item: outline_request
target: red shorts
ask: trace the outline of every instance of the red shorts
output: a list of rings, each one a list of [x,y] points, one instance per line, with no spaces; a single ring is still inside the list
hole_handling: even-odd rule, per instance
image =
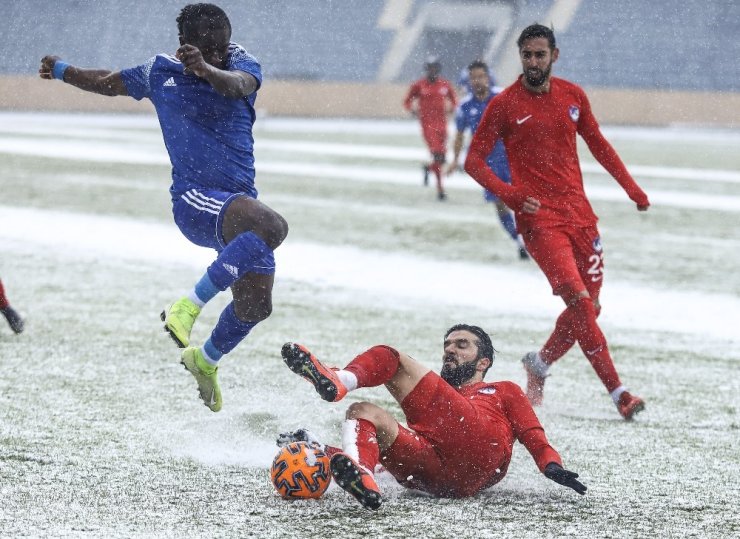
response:
[[[569,227],[546,228],[529,230],[523,236],[527,250],[542,270],[549,282],[555,295],[574,294],[587,290],[592,299],[597,299],[603,282],[604,256],[597,226],[583,228]]]
[[[422,133],[428,147],[432,154],[446,154],[447,132],[447,123],[422,123]]]
[[[393,444],[382,453],[380,462],[402,485],[443,497],[465,497],[474,495],[499,481],[505,476],[511,457],[511,442],[490,419],[483,420],[474,406],[436,373],[429,372],[400,404],[413,431],[399,424],[399,434]]]

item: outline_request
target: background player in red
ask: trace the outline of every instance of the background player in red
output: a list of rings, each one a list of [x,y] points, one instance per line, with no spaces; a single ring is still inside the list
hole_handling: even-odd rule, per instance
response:
[[[600,311],[599,296],[603,275],[603,253],[595,215],[585,195],[576,144],[576,133],[581,136],[598,162],[617,180],[640,211],[648,210],[649,199],[631,176],[615,151],[601,133],[584,91],[573,83],[551,76],[551,69],[559,54],[552,29],[535,23],[521,33],[518,43],[523,70],[517,81],[492,100],[485,112],[471,143],[464,168],[479,184],[493,192],[515,211],[518,230],[523,236],[528,252],[541,268],[551,285],[554,293],[564,300],[566,308],[557,320],[555,329],[540,352],[526,354],[523,361],[528,377],[527,394],[533,404],[541,404],[544,383],[550,364],[563,355],[577,341],[624,418],[628,420],[645,407],[643,400],[629,393],[620,381],[603,334],[596,321]],[[503,138],[511,166],[512,185],[502,183],[485,161],[495,142]]]
[[[437,59],[431,57],[424,65],[426,77],[416,81],[411,86],[404,101],[404,108],[419,118],[421,124],[423,137],[432,155],[432,163],[424,166],[424,184],[428,185],[428,174],[430,170],[436,176],[438,199],[445,200],[446,196],[442,183],[442,166],[445,162],[445,156],[447,141],[447,116],[455,109],[457,102],[455,92],[451,83],[445,79],[440,77],[441,65]]]
[[[5,318],[12,331],[17,334],[20,334],[24,328],[24,322],[22,318],[18,313],[10,304],[6,296],[4,287],[2,282],[0,279],[0,312]]]
[[[400,425],[389,412],[367,401],[350,404],[343,427],[342,440],[343,449],[329,448],[332,474],[337,484],[368,508],[377,509],[383,500],[373,475],[376,465],[381,464],[404,486],[424,491],[435,496],[459,498],[472,496],[500,481],[507,473],[515,438],[524,445],[546,477],[583,494],[587,488],[577,480],[578,474],[564,469],[559,453],[549,444],[542,427],[522,390],[513,382],[484,383],[483,379],[494,358],[494,349],[487,333],[477,326],[459,324],[446,331],[443,349],[443,367],[439,375],[410,357],[388,346],[376,346],[357,356],[344,369],[334,370],[325,366],[300,344],[286,343],[281,353],[290,369],[312,383],[324,401],[337,402],[354,389],[384,385],[399,404],[406,417],[408,428]],[[277,441],[313,441],[303,429],[280,437]]]

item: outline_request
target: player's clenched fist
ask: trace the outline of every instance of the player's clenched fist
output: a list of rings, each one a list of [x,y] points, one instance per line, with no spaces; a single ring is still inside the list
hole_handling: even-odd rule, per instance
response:
[[[176,55],[177,59],[184,65],[184,74],[194,74],[200,77],[205,77],[210,68],[204,59],[200,49],[192,45],[184,44],[177,50]]]
[[[54,79],[53,70],[55,63],[60,59],[58,56],[48,55],[41,59],[41,65],[39,71],[40,77],[43,79]]]

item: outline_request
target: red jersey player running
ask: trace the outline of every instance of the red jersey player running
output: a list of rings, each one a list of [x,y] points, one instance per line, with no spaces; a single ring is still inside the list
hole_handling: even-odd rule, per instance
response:
[[[432,156],[432,163],[424,166],[424,185],[428,185],[428,174],[431,170],[436,176],[438,199],[442,201],[447,198],[442,185],[442,166],[445,162],[445,156],[447,141],[447,115],[455,109],[457,103],[455,93],[451,83],[445,79],[440,77],[441,65],[437,59],[431,57],[424,65],[426,77],[416,81],[412,84],[404,101],[404,108],[419,118],[421,124],[423,136]]]
[[[376,346],[357,356],[342,371],[327,368],[303,346],[287,342],[281,350],[284,360],[290,369],[312,383],[324,401],[337,402],[354,389],[384,385],[399,404],[406,417],[408,428],[401,425],[388,411],[368,402],[355,402],[348,407],[342,433],[342,449],[325,447],[331,456],[330,467],[336,483],[369,509],[379,509],[382,499],[373,475],[376,465],[381,464],[404,486],[424,491],[434,496],[456,498],[469,497],[499,482],[507,474],[515,438],[524,445],[546,477],[581,494],[585,493],[586,487],[577,480],[578,474],[564,469],[559,453],[549,444],[544,431],[524,393],[516,384],[508,381],[485,383],[483,379],[493,360],[495,352],[489,336],[480,327],[460,324],[449,329],[444,338],[443,365],[440,376],[407,355],[387,346]],[[278,444],[294,441],[318,442],[305,429],[281,435]]]
[[[12,331],[17,334],[23,333],[24,326],[24,322],[22,318],[15,309],[11,306],[9,301],[6,296],[4,287],[2,282],[0,279],[0,312],[5,318]]]
[[[573,83],[551,76],[551,69],[559,54],[552,29],[536,24],[525,28],[517,41],[524,73],[517,81],[492,100],[484,114],[470,146],[464,169],[480,184],[493,192],[515,211],[517,225],[530,255],[538,264],[551,284],[554,294],[561,296],[566,305],[549,339],[540,351],[526,354],[523,361],[528,377],[527,394],[533,405],[541,404],[544,384],[550,365],[565,354],[577,341],[624,418],[628,420],[644,408],[643,400],[629,393],[621,382],[610,355],[606,340],[596,320],[600,311],[599,296],[603,274],[603,253],[595,215],[585,195],[576,144],[576,133],[584,139],[595,158],[617,180],[640,211],[646,211],[650,204],[647,196],[633,179],[615,151],[601,133],[584,91]],[[497,139],[503,139],[511,165],[512,184],[508,185],[498,179],[487,165],[486,159]]]

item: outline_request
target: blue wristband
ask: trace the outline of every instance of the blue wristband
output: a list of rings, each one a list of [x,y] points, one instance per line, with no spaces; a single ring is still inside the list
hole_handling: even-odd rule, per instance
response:
[[[60,80],[64,81],[64,74],[65,70],[69,67],[69,64],[60,60],[57,60],[54,65],[52,73],[54,78]]]

